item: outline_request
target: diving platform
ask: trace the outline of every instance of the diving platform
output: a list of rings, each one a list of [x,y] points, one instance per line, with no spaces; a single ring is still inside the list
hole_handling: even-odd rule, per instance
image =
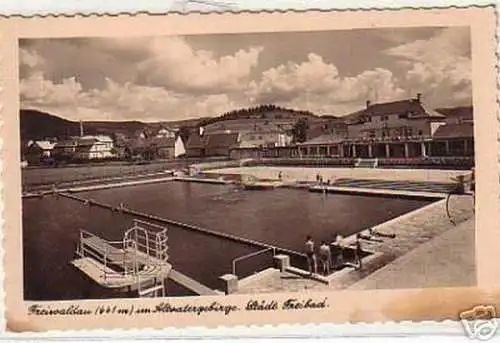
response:
[[[91,280],[103,287],[121,292],[135,292],[140,297],[162,297],[167,295],[165,283],[169,279],[198,295],[221,295],[218,291],[212,289],[172,268],[172,265],[168,262],[167,227],[136,219],[130,229],[126,231],[122,240],[118,241],[110,241],[84,230],[80,230],[80,238],[76,251],[77,257],[70,263]]]
[[[81,230],[76,252],[77,258],[70,263],[102,287],[128,292],[136,291],[140,297],[151,296],[165,296],[165,282],[172,270],[172,265],[168,262],[167,229],[158,225],[138,220],[134,220],[132,227],[124,233],[122,241],[109,241],[87,231]]]

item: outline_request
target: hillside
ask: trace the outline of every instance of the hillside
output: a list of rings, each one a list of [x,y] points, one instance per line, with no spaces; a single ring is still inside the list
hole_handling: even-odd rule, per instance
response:
[[[30,140],[42,139],[48,137],[55,137],[62,139],[80,134],[80,122],[70,121],[51,114],[35,110],[20,110],[20,128],[21,140],[25,141]],[[109,121],[89,121],[84,123],[84,132],[91,135],[100,134],[110,135],[114,133],[132,134],[145,128],[146,124],[136,121],[113,122]]]
[[[45,137],[65,137],[79,134],[79,124],[75,122],[69,121],[53,115],[35,110],[20,110],[20,131],[21,139],[25,141],[30,140],[39,139]]]
[[[244,120],[259,120],[257,119],[266,120],[296,120],[300,118],[316,119],[320,118],[310,111],[300,111],[288,108],[286,108],[274,105],[262,105],[249,108],[244,108],[227,112],[217,117],[208,118],[201,121],[200,125],[207,125],[223,121]]]
[[[218,117],[190,119],[173,121],[146,123],[138,121],[123,121],[119,122],[109,121],[84,121],[84,130],[85,134],[102,134],[109,135],[119,133],[128,136],[133,135],[140,131],[146,131],[153,132],[159,130],[162,126],[194,128],[200,126],[208,126],[224,122],[228,124],[232,128],[230,122],[234,123],[238,122],[244,126],[254,125],[256,120],[261,121],[288,124],[294,123],[297,119],[303,117],[311,119],[317,119],[321,118],[307,111],[298,111],[271,105],[264,105],[256,107],[241,109],[225,113]],[[63,138],[80,134],[80,126],[78,122],[67,120],[51,114],[35,110],[20,110],[21,139],[25,141],[30,140],[42,139],[46,137],[54,137]]]
[[[208,132],[226,130],[272,130],[276,129],[289,130],[301,118],[308,120],[309,130],[321,132],[327,127],[346,120],[349,116],[339,118],[331,115],[319,116],[307,111],[299,111],[272,105],[262,105],[257,107],[241,109],[225,113],[217,117],[180,120],[176,121],[147,123],[138,121],[90,121],[84,122],[84,134],[102,134],[106,135],[121,134],[127,136],[132,136],[141,131],[154,132],[165,126],[183,128],[184,132],[188,134],[190,130],[199,126],[205,126]],[[78,122],[67,120],[51,114],[35,110],[20,110],[20,132],[22,141],[42,139],[46,137],[56,137],[60,139],[71,136],[80,135],[80,126]],[[472,107],[441,108],[436,110],[448,116],[457,116],[465,118],[472,118]]]

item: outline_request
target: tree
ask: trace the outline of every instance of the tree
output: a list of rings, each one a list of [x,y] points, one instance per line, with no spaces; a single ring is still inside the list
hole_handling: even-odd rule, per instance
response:
[[[298,142],[299,143],[304,142],[307,138],[307,131],[309,126],[308,123],[307,119],[303,118],[299,118],[295,124],[292,129],[292,134],[294,142]]]

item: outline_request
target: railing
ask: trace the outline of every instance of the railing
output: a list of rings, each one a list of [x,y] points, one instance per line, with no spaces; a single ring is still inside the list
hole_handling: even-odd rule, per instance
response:
[[[274,257],[276,254],[276,248],[272,247],[270,247],[256,252],[247,254],[234,259],[232,262],[232,271],[233,275],[237,275],[236,272],[236,263],[246,259],[260,255],[269,251],[272,251]]]
[[[136,250],[141,251],[146,254],[146,257],[149,262],[153,256],[164,263],[168,258],[167,252],[168,248],[167,243],[168,239],[167,234],[167,229],[162,226],[135,219],[131,229],[127,230],[124,235],[124,240],[133,241],[136,245]],[[154,233],[143,227],[144,226],[161,230],[161,231]]]
[[[376,158],[358,158],[355,163],[355,167],[363,167],[376,168],[378,165],[378,159]]]
[[[94,258],[97,262],[103,266],[102,272],[104,280],[106,280],[110,277],[121,275],[128,275],[126,260],[126,254],[124,249],[124,241],[111,241],[105,240],[101,238],[96,235],[84,230],[80,230],[80,240],[79,249],[77,252],[80,257],[90,257]],[[108,269],[108,265],[110,260],[109,257],[114,249],[123,251],[123,259],[122,264],[124,269],[123,273],[119,273],[114,270],[113,273],[109,273]],[[85,243],[85,240],[93,237],[99,241],[103,242],[102,249],[100,252],[98,248],[94,247],[90,244]]]
[[[139,283],[139,263],[138,252],[143,252],[147,263],[151,265],[153,257],[162,264],[168,260],[167,231],[164,227],[150,223],[134,220],[134,226],[125,232],[123,240],[119,241],[109,241],[104,239],[85,230],[80,230],[80,241],[77,250],[77,254],[81,257],[90,257],[96,260],[102,267],[103,278],[106,280],[111,277],[123,277],[129,276],[136,277]],[[160,229],[161,231],[154,233],[147,230],[138,224]],[[108,268],[111,264],[116,268]],[[121,271],[115,269],[121,267]],[[93,243],[89,240],[94,238]]]

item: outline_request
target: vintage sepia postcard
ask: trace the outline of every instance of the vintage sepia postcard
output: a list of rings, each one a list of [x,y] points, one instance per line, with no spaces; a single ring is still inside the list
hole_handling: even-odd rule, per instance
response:
[[[403,321],[484,320],[484,307],[493,322],[500,297],[500,267],[495,258],[500,242],[498,222],[497,108],[495,14],[493,6],[449,9],[150,15],[117,16],[5,18],[0,21],[2,137],[6,313],[8,329],[15,332],[82,329],[141,328]],[[469,335],[485,333],[473,325]]]

